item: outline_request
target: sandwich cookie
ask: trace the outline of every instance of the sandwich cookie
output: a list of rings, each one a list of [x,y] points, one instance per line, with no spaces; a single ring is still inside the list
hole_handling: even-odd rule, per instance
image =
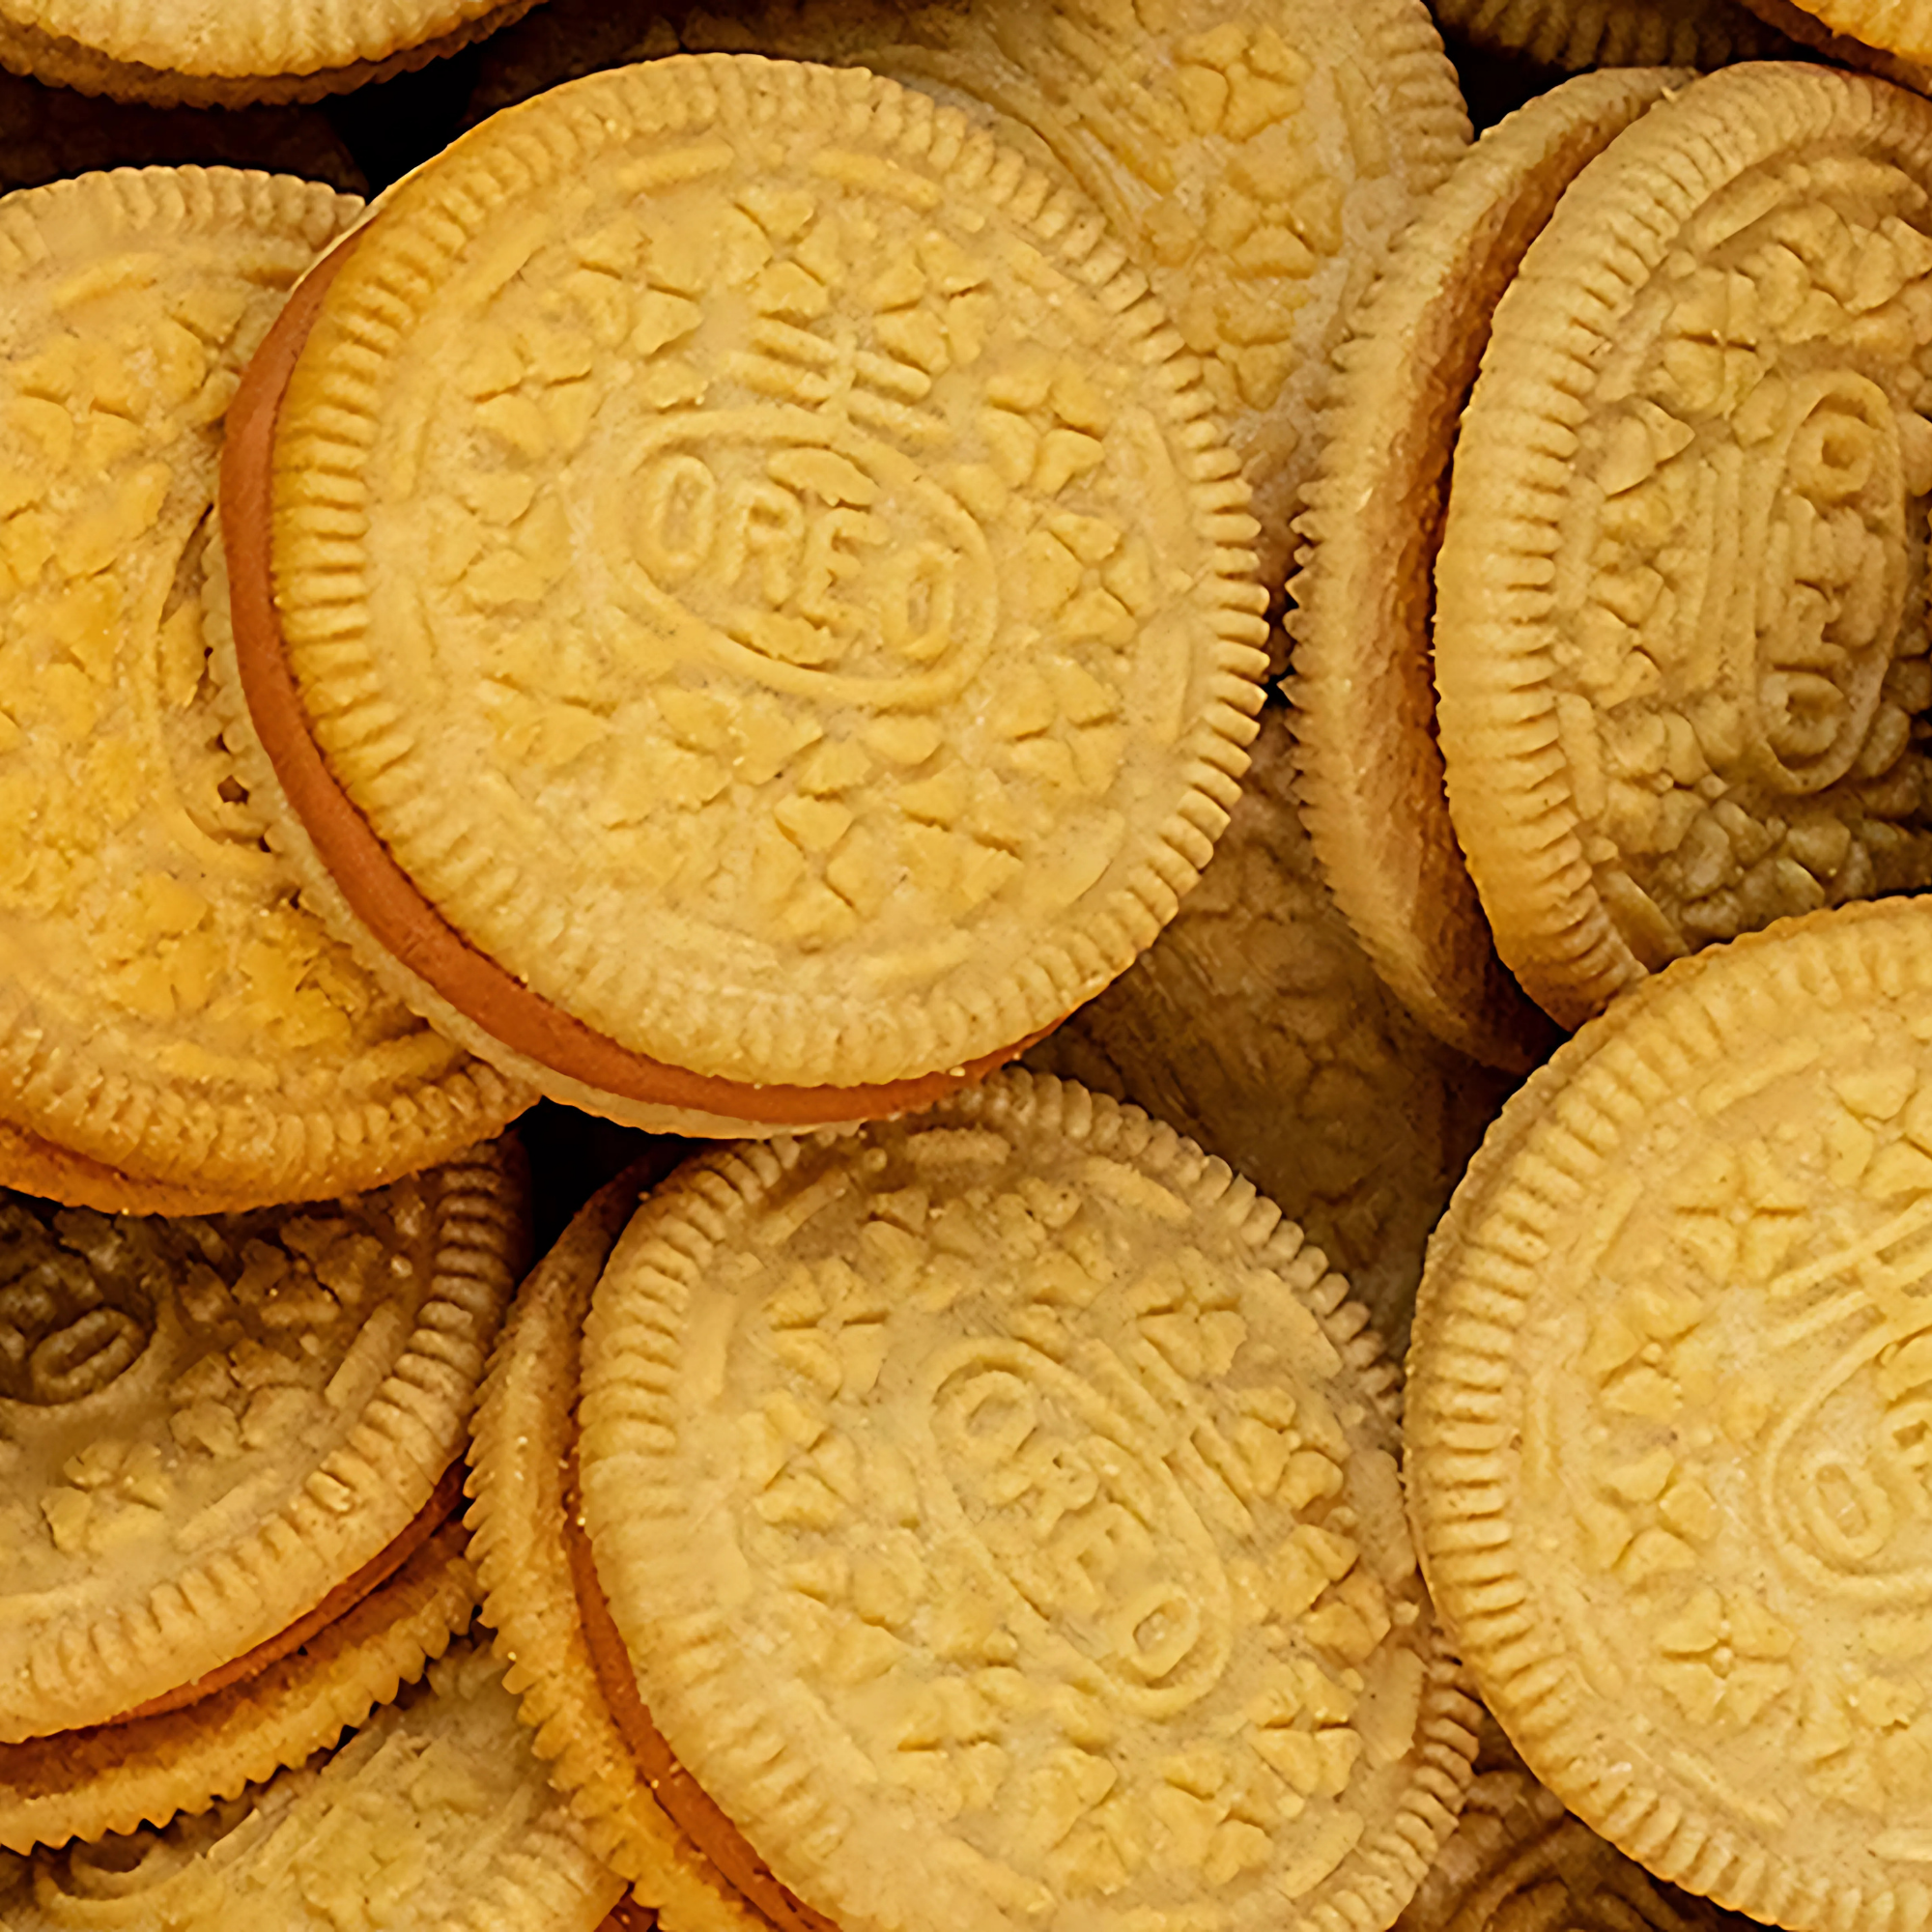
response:
[[[557,1098],[655,1129],[721,1133],[866,1118],[920,1105],[1014,1054],[1131,963],[1206,865],[1246,763],[1264,634],[1243,486],[1212,422],[1199,369],[1095,213],[952,111],[869,74],[714,56],[593,75],[485,125],[394,190],[380,215],[301,288],[248,374],[224,459],[223,524],[235,628],[221,650],[250,782],[314,902],[389,988],[460,1040]]]
[[[1340,352],[1295,579],[1293,706],[1307,827],[1330,891],[1384,981],[1430,1031],[1476,1059],[1522,1072],[1554,1045],[1555,1031],[1500,962],[1452,825],[1436,737],[1433,669],[1434,569],[1460,420],[1475,379],[1494,305],[1571,180],[1620,132],[1690,73],[1638,67],[1576,77],[1538,98],[1485,134],[1402,236]]]
[[[354,1925],[390,1932],[639,1932],[648,1922],[618,1911],[622,1883],[584,1849],[574,1821],[545,1780],[482,1633],[458,1638],[426,1676],[339,1745],[247,1789],[204,1814],[13,1861],[0,1853],[0,1927],[6,1932],[339,1932]]]
[[[0,200],[0,261],[9,292],[0,332],[0,644],[10,668],[0,717],[0,1179],[115,1211],[223,1209],[360,1190],[441,1159],[499,1129],[531,1096],[435,1034],[382,990],[298,903],[296,875],[271,854],[221,735],[201,632],[206,538],[224,418],[237,380],[291,285],[361,206],[320,186],[258,174],[183,167],[90,176]]]
[[[617,1243],[592,1293],[572,1431],[569,1360],[542,1353],[544,1327],[568,1323],[614,1210],[529,1332],[514,1336],[495,1365],[474,1470],[488,1603],[525,1680],[563,1657],[569,1680],[526,1693],[554,1776],[644,1870],[678,1830],[774,1924],[847,1931],[1014,1922],[1073,1911],[1097,1927],[1387,1925],[1452,1825],[1474,1746],[1469,1706],[1414,1572],[1395,1463],[1390,1372],[1339,1277],[1245,1182],[1146,1116],[1057,1082],[1008,1073],[918,1118],[851,1134],[749,1145],[696,1160],[649,1198]],[[541,1593],[501,1583],[520,1543],[551,1575]],[[557,1463],[576,1465],[581,1505],[555,1488]],[[581,1645],[556,1643],[574,1600]]]
[[[1586,1027],[1505,1107],[1435,1236],[1418,1305],[1406,1405],[1410,1505],[1432,1591],[1489,1705],[1535,1775],[1588,1825],[1659,1878],[1770,1924],[1897,1929],[1921,1911],[1932,1804],[1932,1649],[1924,1595],[1932,1544],[1920,1445],[1932,1378],[1923,1291],[1932,1201],[1932,907],[1896,898],[1819,912],[1680,961]]]
[[[1569,187],[1496,309],[1491,342],[1461,431],[1436,577],[1438,723],[1452,817],[1503,960],[1550,1016],[1571,1027],[1671,958],[1795,912],[1932,883],[1921,716],[1932,694],[1923,589],[1932,429],[1921,406],[1932,314],[1932,102],[1868,77],[1796,63],[1749,65],[1703,77],[1629,127]]]
[[[1880,53],[1888,53],[1913,63],[1932,62],[1932,5],[1926,0],[1781,0],[1776,11],[1798,14],[1797,31],[1808,41],[1820,34]]]
[[[1800,45],[1844,65],[1863,69],[1923,93],[1932,93],[1932,69],[1843,32],[1834,32],[1824,23],[1816,11],[1808,11],[1790,0],[1745,0],[1758,15]]]
[[[1453,35],[1486,49],[1574,71],[1595,68],[1674,66],[1710,70],[1740,61],[1789,54],[1789,46],[1740,0],[1432,0],[1436,18]]]
[[[391,77],[452,52],[526,13],[534,0],[348,0],[348,4],[321,7],[296,0],[223,0],[216,6],[183,8],[172,0],[0,0],[0,68],[84,93],[162,105],[233,108],[249,103],[310,101]]]
[[[1277,595],[1286,572],[1329,346],[1384,247],[1470,138],[1456,76],[1421,0],[1356,0],[1343,8],[1304,0],[1192,0],[1161,7],[1094,7],[1076,0],[785,0],[724,11],[669,6],[644,21],[588,0],[559,0],[486,53],[476,105],[497,107],[590,69],[674,52],[742,51],[870,70],[945,99],[1077,187],[1102,211],[1194,352],[1253,494],[1262,579]]]
[[[1404,1350],[1426,1238],[1510,1084],[1429,1036],[1386,990],[1324,888],[1293,794],[1293,755],[1284,713],[1267,710],[1242,794],[1208,872],[1160,939],[1122,978],[1029,1053],[1025,1064],[1143,1106],[1251,1179],[1322,1251],[1371,1316],[1393,1359]]]
[[[100,1729],[163,1718],[259,1677],[401,1569],[456,1506],[470,1406],[527,1240],[520,1151],[503,1143],[379,1191],[320,1208],[170,1221],[116,1218],[9,1196],[0,1207],[0,1546],[6,1556],[0,1609],[0,1842],[99,1828],[83,1790],[65,1828],[44,1789],[68,1749],[127,1757]],[[198,1795],[168,1785],[168,1808],[190,1808],[221,1785]]]

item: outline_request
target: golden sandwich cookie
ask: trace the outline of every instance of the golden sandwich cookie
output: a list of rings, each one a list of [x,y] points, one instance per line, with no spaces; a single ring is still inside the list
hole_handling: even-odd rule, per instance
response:
[[[231,108],[250,103],[312,100],[390,77],[458,49],[527,12],[534,0],[346,0],[325,7],[308,0],[219,0],[219,4],[185,8],[172,0],[5,0],[0,6],[0,68],[48,83],[128,101]]]
[[[221,1209],[357,1191],[440,1159],[499,1129],[529,1095],[436,1035],[389,999],[298,902],[295,874],[270,853],[222,738],[201,631],[208,525],[226,411],[238,380],[292,283],[360,211],[360,203],[308,183],[223,169],[173,168],[92,175],[0,199],[0,1180],[114,1211]]]
[[[119,1792],[92,1790],[64,1773],[91,1750],[143,1765],[103,1730],[167,1718],[257,1678],[393,1575],[430,1539],[461,1497],[461,1458],[486,1354],[522,1264],[527,1223],[520,1152],[511,1143],[480,1150],[390,1188],[308,1209],[179,1220],[110,1217],[8,1196],[0,1207],[0,1842],[55,1841],[116,1822],[99,1804],[205,1804],[212,1759],[169,1750],[148,1754],[145,1770]]]
[[[1095,213],[952,111],[868,74],[723,56],[654,63],[580,81],[486,124],[410,179],[296,297],[244,383],[226,452],[222,509],[234,629],[216,639],[247,781],[313,901],[385,984],[455,1037],[558,1098],[651,1127],[718,1133],[864,1118],[922,1104],[1021,1049],[1133,961],[1205,866],[1245,766],[1264,636],[1244,486],[1212,420],[1199,368]]]
[[[1007,1073],[922,1117],[851,1134],[747,1145],[693,1162],[646,1200],[612,1249],[622,1200],[594,1205],[508,1332],[479,1421],[474,1485],[485,1595],[554,1777],[667,1923],[744,1925],[749,1903],[779,1926],[851,1931],[1027,1923],[1063,1911],[1097,1927],[1387,1925],[1409,1896],[1461,1803],[1475,1719],[1414,1572],[1395,1462],[1390,1373],[1341,1280],[1244,1181],[1142,1114],[1056,1082]]]
[[[626,1932],[647,1922],[621,1911],[622,1883],[584,1848],[576,1822],[549,1789],[481,1631],[458,1638],[426,1676],[353,1732],[205,1813],[17,1860],[0,1851],[0,1927],[8,1932]],[[467,1564],[452,1557],[443,1565],[451,1588],[469,1583]]]

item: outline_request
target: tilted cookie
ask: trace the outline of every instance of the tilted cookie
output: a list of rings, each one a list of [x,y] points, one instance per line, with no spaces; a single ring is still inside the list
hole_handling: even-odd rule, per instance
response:
[[[1450,1827],[1468,1770],[1473,1717],[1415,1577],[1393,1457],[1392,1378],[1343,1284],[1246,1183],[1147,1117],[1061,1083],[1009,1073],[900,1124],[724,1151],[690,1165],[650,1198],[616,1246],[592,1297],[579,1402],[582,1509],[562,1512],[590,1662],[638,1782],[775,1923],[856,1932],[1016,1921],[1067,1904],[1097,1927],[1386,1925]],[[624,1764],[612,1751],[575,1802],[625,1831]],[[515,1468],[501,1414],[476,1468],[484,1507]],[[569,1781],[605,1747],[588,1731],[552,1768]],[[518,1649],[519,1671],[540,1673],[552,1646]],[[568,1384],[543,1398],[563,1417]]]
[[[257,174],[183,167],[95,175],[0,200],[0,267],[9,292],[0,319],[0,640],[10,671],[0,708],[0,1117],[17,1139],[0,1147],[0,1181],[59,1187],[63,1153],[94,1176],[80,1199],[107,1208],[225,1208],[357,1191],[440,1159],[499,1128],[529,1096],[411,1017],[298,905],[295,874],[271,854],[219,733],[201,634],[205,540],[226,410],[240,374],[291,285],[361,207],[318,185]],[[47,1158],[7,1165],[10,1147],[39,1142]]]
[[[1444,175],[1469,135],[1457,80],[1420,1],[1184,0],[1158,8],[1096,7],[1080,0],[774,0],[762,7],[661,7],[646,18],[614,13],[600,0],[555,0],[485,54],[476,105],[489,110],[590,69],[674,51],[746,51],[867,68],[947,99],[1072,181],[1106,213],[1195,354],[1254,494],[1261,576],[1274,593],[1284,578],[1328,351],[1344,314],[1414,203]]]
[[[473,1392],[521,1264],[527,1225],[517,1149],[489,1147],[384,1190],[318,1208],[174,1221],[119,1219],[9,1196],[0,1207],[4,1242],[0,1294],[0,1745],[175,1712],[261,1673],[396,1571],[454,1507]]]
[[[1932,343],[1932,103],[1868,77],[1793,63],[1750,65],[1704,77],[1630,127],[1570,186],[1503,299],[1458,444],[1437,578],[1438,724],[1453,819],[1504,961],[1557,1021],[1573,1026],[1670,958],[1790,913],[1932,882],[1921,715],[1932,693],[1922,609],[1932,428],[1921,409]]]
[[[1787,0],[1793,10],[1809,16],[1826,34],[1915,63],[1932,62],[1932,0]]]
[[[185,9],[173,0],[0,0],[0,67],[39,80],[121,100],[214,107],[312,100],[390,77],[455,51],[526,13],[535,0],[359,0],[325,7],[298,0],[222,0],[219,5]]]
[[[1458,1826],[1393,1932],[1501,1932],[1531,1916],[1536,1923],[1601,1932],[1752,1932],[1751,1922],[1653,1879],[1565,1810],[1564,1806],[1519,1765],[1481,1773],[1471,1785]]]
[[[0,1932],[341,1932],[352,1925],[394,1932],[600,1932],[639,1923],[617,1911],[622,1883],[589,1853],[566,1808],[550,1791],[481,1634],[458,1640],[413,1688],[335,1747],[247,1790],[206,1814],[18,1861],[0,1853]]]
[[[1241,799],[1206,875],[1160,939],[1119,981],[1027,1054],[1026,1064],[1141,1105],[1246,1175],[1318,1245],[1372,1316],[1392,1356],[1404,1350],[1426,1239],[1508,1084],[1429,1037],[1384,989],[1324,888],[1292,791],[1292,755],[1283,713],[1266,712]]]
[[[440,1026],[557,1098],[656,1128],[720,1133],[861,1118],[920,1105],[1017,1051],[1132,963],[1207,863],[1246,763],[1264,634],[1244,487],[1212,421],[1198,368],[1096,213],[953,112],[871,74],[717,55],[597,74],[493,120],[397,187],[379,215],[300,290],[250,371],[224,457],[223,524],[236,617],[229,660],[247,772],[315,902],[384,980]]]
[[[1932,1833],[1932,1749],[1923,1717],[1932,1684],[1926,1433],[1932,1354],[1923,1292],[1932,1182],[1932,906],[1898,898],[1818,912],[1680,962],[1583,1029],[1505,1108],[1435,1237],[1418,1306],[1405,1405],[1410,1504],[1432,1590],[1487,1701],[1535,1774],[1588,1824],[1658,1876],[1770,1923],[1868,1932],[1904,1925],[1918,1907]]]
[[[1852,36],[1849,32],[1834,32],[1825,24],[1816,11],[1806,11],[1792,0],[1744,0],[1756,14],[1798,44],[1845,65],[1861,68],[1922,93],[1932,93],[1932,69]]]
[[[1498,300],[1569,182],[1619,133],[1689,72],[1638,67],[1577,77],[1539,97],[1484,135],[1401,237],[1340,352],[1292,592],[1295,644],[1292,692],[1307,829],[1330,890],[1384,981],[1432,1033],[1478,1059],[1521,1072],[1548,1054],[1555,1032],[1499,960],[1452,825],[1435,732],[1433,663],[1434,570],[1459,425]]]
[[[1453,34],[1485,48],[1566,70],[1670,65],[1711,70],[1741,60],[1778,56],[1790,51],[1781,36],[1770,30],[1742,0],[1431,0],[1436,18]]]

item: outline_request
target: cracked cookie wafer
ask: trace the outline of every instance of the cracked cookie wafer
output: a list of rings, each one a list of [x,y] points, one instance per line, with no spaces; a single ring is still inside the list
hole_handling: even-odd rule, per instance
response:
[[[1372,1316],[1392,1356],[1404,1350],[1427,1236],[1508,1085],[1426,1034],[1383,986],[1323,886],[1294,798],[1286,717],[1277,706],[1265,712],[1241,798],[1204,879],[1157,942],[1123,977],[1028,1053],[1026,1064],[1144,1106],[1248,1177],[1318,1244]]]
[[[294,280],[360,211],[358,202],[295,180],[220,169],[153,169],[86,176],[0,200],[0,264],[9,293],[0,320],[0,655],[10,668],[0,705],[0,1181],[56,1190],[85,1169],[84,1200],[108,1208],[215,1208],[355,1191],[438,1160],[498,1129],[527,1095],[430,1031],[380,988],[298,903],[295,875],[270,852],[221,736],[201,636],[206,531],[225,412],[239,375]]]
[[[1485,1062],[1521,1071],[1547,1055],[1555,1032],[1500,961],[1451,822],[1435,731],[1433,668],[1434,570],[1458,430],[1496,302],[1567,185],[1587,162],[1689,72],[1637,68],[1578,76],[1539,97],[1484,135],[1401,237],[1339,355],[1294,580],[1293,699],[1306,825],[1331,892],[1387,986],[1439,1037]]]
[[[1516,54],[1545,66],[1570,70],[1669,65],[1710,70],[1742,60],[1777,56],[1790,51],[1785,40],[1740,0],[1431,0],[1435,17],[1453,34],[1493,52]]]
[[[1928,1701],[1926,1423],[1932,1350],[1923,1292],[1932,1183],[1932,907],[1892,898],[1815,913],[1679,962],[1585,1028],[1507,1105],[1435,1236],[1419,1302],[1405,1403],[1410,1504],[1432,1590],[1487,1701],[1534,1773],[1589,1825],[1659,1877],[1770,1923],[1860,1931],[1907,1925],[1923,1901],[1932,1770],[1922,1713]]]
[[[1441,179],[1469,137],[1457,79],[1420,0],[1185,0],[1157,7],[1095,7],[1083,0],[777,0],[761,7],[655,7],[647,16],[613,12],[603,0],[554,0],[485,54],[476,107],[496,107],[590,69],[676,51],[744,51],[869,69],[946,99],[1075,182],[1127,244],[1194,353],[1253,492],[1260,575],[1278,593],[1287,566],[1328,353],[1343,317],[1418,198]]]
[[[16,1861],[0,1852],[0,1932],[325,1932],[379,1926],[389,1932],[614,1932],[639,1921],[617,1912],[622,1883],[585,1849],[576,1823],[549,1789],[482,1634],[459,1638],[415,1685],[338,1745],[200,1815]]]
[[[1017,1051],[1132,963],[1207,863],[1246,763],[1264,634],[1245,495],[1192,358],[1095,213],[952,111],[871,74],[723,56],[654,63],[579,81],[483,126],[410,179],[293,301],[244,383],[224,458],[223,511],[246,768],[312,896],[380,977],[441,1027],[558,1098],[651,1126],[716,1133],[862,1118],[922,1104]]]
[[[1704,77],[1630,127],[1571,185],[1503,298],[1459,440],[1437,574],[1437,717],[1452,816],[1503,960],[1552,1017],[1573,1027],[1625,987],[1682,953],[1792,913],[1932,882],[1922,716],[1932,692],[1925,622],[1926,507],[1932,485],[1932,424],[1923,412],[1932,330],[1932,102],[1862,75],[1797,63],[1747,65]]]
[[[872,1932],[1078,1916],[1094,1927],[1312,1927],[1389,1922],[1450,1828],[1468,1772],[1474,1719],[1415,1574],[1394,1458],[1393,1378],[1344,1285],[1269,1203],[1171,1130],[1073,1086],[1009,1072],[920,1117],[845,1135],[745,1145],[694,1162],[656,1194],[617,1245],[591,1298],[579,1406],[582,1540],[641,1718],[669,1758],[657,1796],[734,1879],[755,1858],[795,1902],[785,1922]]]
[[[180,1220],[118,1218],[8,1196],[0,1209],[0,1745],[180,1710],[259,1673],[391,1575],[436,1529],[460,1493],[459,1460],[482,1366],[521,1263],[527,1225],[518,1149],[505,1142],[384,1189],[322,1208]]]
[[[220,0],[220,4],[184,7],[175,0],[0,0],[0,68],[48,83],[128,101],[231,108],[248,103],[308,101],[391,77],[456,50],[527,12],[534,0],[352,0],[321,7],[308,0]]]

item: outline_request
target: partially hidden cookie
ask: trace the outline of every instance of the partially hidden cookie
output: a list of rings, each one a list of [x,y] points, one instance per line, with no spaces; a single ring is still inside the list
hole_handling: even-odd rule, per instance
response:
[[[1745,0],[1754,13],[1801,46],[1848,66],[1861,68],[1922,93],[1932,93],[1932,69],[1827,26],[1815,11],[1807,11],[1791,0]]]
[[[1435,730],[1433,661],[1434,572],[1457,436],[1495,305],[1568,184],[1608,142],[1690,73],[1635,67],[1577,76],[1542,95],[1485,134],[1402,235],[1339,354],[1296,576],[1291,581],[1294,719],[1307,829],[1330,890],[1384,981],[1430,1031],[1475,1058],[1520,1072],[1546,1056],[1556,1035],[1498,958],[1451,821]]]
[[[1714,69],[1739,61],[1778,56],[1789,51],[1786,42],[1741,0],[1431,0],[1435,17],[1453,34],[1486,49],[1574,71],[1595,68],[1670,66]]]
[[[1932,906],[1893,898],[1817,912],[1679,962],[1581,1031],[1506,1107],[1435,1236],[1418,1305],[1405,1404],[1410,1505],[1432,1591],[1487,1702],[1535,1774],[1592,1828],[1660,1878],[1771,1924],[1898,1929],[1920,1909],[1932,1814],[1931,1639],[1924,1585],[1932,1539],[1922,1469],[1932,1362],[1922,1288],[1932,1192]]]
[[[1265,712],[1242,797],[1206,875],[1160,939],[1126,975],[1026,1055],[1026,1064],[1141,1105],[1252,1179],[1318,1245],[1370,1313],[1392,1358],[1404,1350],[1427,1236],[1510,1084],[1430,1037],[1384,988],[1324,888],[1293,789],[1292,751],[1282,711]]]
[[[235,626],[220,647],[247,773],[312,899],[384,983],[454,1037],[556,1098],[653,1128],[724,1134],[862,1118],[920,1105],[1013,1054],[1131,964],[1206,865],[1245,766],[1265,636],[1244,489],[1193,359],[1095,213],[952,111],[871,74],[718,55],[599,73],[495,119],[399,185],[353,242],[303,286],[250,371],[225,453],[222,522]]]
[[[201,1815],[14,1861],[0,1852],[0,1927],[7,1932],[74,1932],[125,1926],[148,1932],[334,1932],[376,1925],[398,1932],[611,1932],[640,1922],[613,1911],[624,1894],[621,1882],[588,1852],[565,1807],[552,1796],[481,1632],[458,1639],[414,1686],[340,1743]]]
[[[1807,16],[1830,37],[1915,63],[1932,62],[1932,5],[1926,0],[1786,0],[1791,10]]]
[[[527,12],[534,0],[351,0],[351,4],[322,7],[297,0],[221,0],[221,5],[185,9],[169,0],[5,0],[0,6],[0,67],[37,80],[125,101],[226,108],[252,103],[309,101],[391,77],[459,49]]]
[[[1530,1914],[1536,1922],[1613,1932],[1751,1932],[1751,1922],[1657,1881],[1578,1821],[1520,1765],[1479,1773],[1469,1790],[1458,1826],[1393,1932],[1503,1932]]]
[[[1260,572],[1273,594],[1284,581],[1328,354],[1344,315],[1418,198],[1441,179],[1469,137],[1457,79],[1422,1],[1186,0],[1156,7],[1098,7],[1077,0],[773,0],[765,6],[663,6],[640,17],[590,0],[555,0],[484,53],[476,105],[492,109],[591,68],[672,52],[740,51],[867,68],[945,98],[1079,185],[1128,246],[1193,352],[1253,491]]]
[[[1453,820],[1503,959],[1545,1010],[1571,1027],[1673,957],[1796,912],[1932,882],[1921,717],[1932,692],[1924,611],[1927,493],[1932,491],[1932,426],[1922,412],[1932,341],[1932,103],[1868,77],[1794,63],[1745,66],[1704,77],[1630,127],[1571,185],[1503,298],[1458,443],[1436,585],[1438,724]]]
[[[220,731],[201,635],[207,529],[226,410],[240,374],[292,284],[361,206],[320,185],[227,169],[174,168],[95,174],[0,200],[0,628],[10,671],[0,711],[0,1181],[58,1191],[62,1158],[95,1177],[77,1198],[104,1208],[180,1211],[328,1196],[383,1183],[495,1133],[531,1095],[431,1031],[381,989],[298,902],[296,875],[270,853]],[[10,1164],[9,1149],[39,1142],[47,1158]],[[129,1182],[117,1197],[101,1174]]]
[[[121,1219],[11,1196],[0,1202],[0,1757],[5,1747],[182,1710],[260,1674],[389,1577],[432,1535],[461,1496],[460,1462],[476,1387],[524,1256],[527,1222],[517,1149],[501,1143],[376,1192],[318,1208],[192,1219]]]
[[[749,1144],[696,1160],[656,1192],[616,1246],[591,1299],[579,1412],[583,1594],[615,1639],[597,1652],[618,1725],[662,1805],[781,1926],[859,1932],[1017,1921],[1074,1912],[1094,1926],[1320,1927],[1389,1923],[1451,1826],[1468,1773],[1474,1717],[1415,1573],[1396,1467],[1391,1372],[1344,1285],[1269,1203],[1171,1130],[1070,1085],[1008,1072],[919,1117],[851,1134]]]
[[[0,1747],[0,1845],[17,1852],[132,1832],[207,1808],[328,1747],[423,1671],[472,1620],[476,1578],[463,1552],[467,1534],[458,1520],[443,1522],[389,1578],[259,1674],[173,1711]]]

